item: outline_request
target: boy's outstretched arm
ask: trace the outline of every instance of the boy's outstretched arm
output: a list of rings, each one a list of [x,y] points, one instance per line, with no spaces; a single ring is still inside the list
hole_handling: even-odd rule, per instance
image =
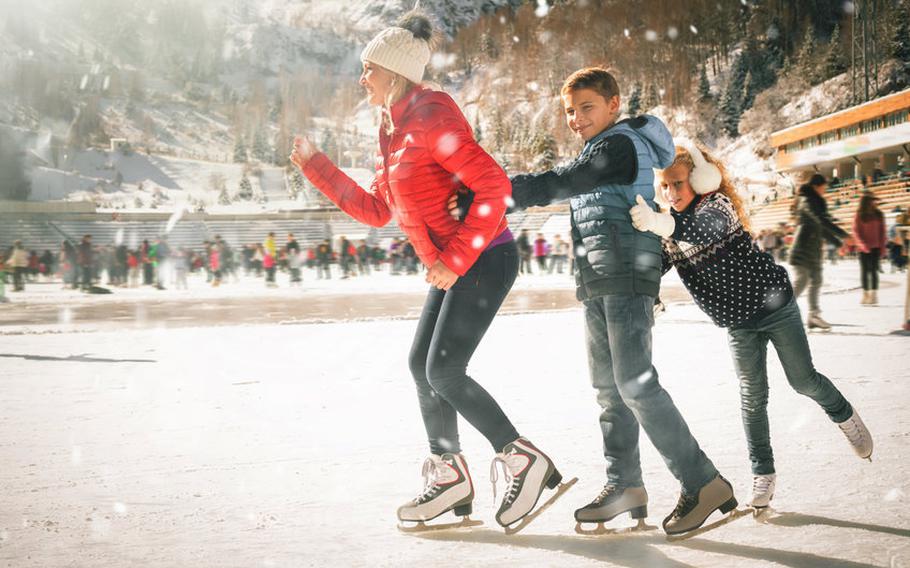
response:
[[[638,174],[638,162],[636,150],[631,140],[626,135],[616,134],[605,138],[595,143],[587,153],[565,166],[534,174],[522,174],[509,177],[512,184],[512,198],[507,213],[525,209],[534,206],[542,206],[580,194],[589,192],[599,186],[612,183],[621,184],[633,183]],[[457,194],[450,199],[449,209],[458,219],[463,219],[473,201],[473,193],[469,190]]]
[[[534,206],[544,206],[555,201],[567,199],[575,195],[589,192],[599,186],[607,184],[631,184],[638,175],[638,163],[636,150],[631,140],[625,135],[617,134],[603,138],[593,145],[589,151],[565,166],[534,174],[523,174],[510,177],[512,184],[512,197],[514,204],[509,211],[519,210]]]

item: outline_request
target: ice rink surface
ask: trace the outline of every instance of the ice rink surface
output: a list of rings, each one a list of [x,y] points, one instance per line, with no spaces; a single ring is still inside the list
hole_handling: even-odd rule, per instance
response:
[[[239,325],[124,321],[120,326],[78,319],[80,308],[123,301],[172,303],[178,317],[182,304],[248,296],[243,284],[211,291],[198,283],[182,301],[147,289],[94,298],[37,286],[0,308],[0,314],[49,305],[60,311],[59,321],[37,325],[3,319],[0,334],[0,567],[219,566],[474,566],[811,567],[910,567],[910,411],[910,338],[893,333],[902,323],[905,275],[883,275],[880,307],[860,307],[856,262],[827,268],[822,307],[834,330],[809,336],[815,362],[859,410],[876,440],[872,463],[859,460],[821,409],[789,388],[772,350],[770,415],[778,478],[773,514],[764,525],[748,517],[684,542],[668,542],[661,531],[626,537],[584,537],[573,533],[572,511],[597,495],[604,481],[597,403],[589,381],[579,305],[553,306],[557,310],[517,309],[496,319],[468,371],[495,396],[523,434],[551,455],[564,475],[581,478],[567,495],[519,535],[505,536],[492,518],[495,511],[488,472],[493,450],[468,424],[461,422],[462,444],[476,485],[475,515],[487,525],[471,531],[419,536],[400,534],[395,528],[395,509],[421,490],[420,465],[428,453],[406,357],[416,322],[407,314],[384,314],[375,320],[312,324],[292,319]],[[738,387],[723,330],[714,327],[692,304],[672,303],[654,329],[654,362],[662,380],[704,449],[745,502],[751,478],[739,411]],[[416,278],[386,288],[381,279],[311,286],[301,291],[254,291],[274,301],[327,303],[338,292],[419,294],[425,286]],[[643,435],[642,458],[652,524],[657,524],[674,507],[679,487]],[[534,289],[571,290],[571,281],[554,277],[521,278],[512,296]],[[616,527],[630,523],[628,517],[611,522]]]

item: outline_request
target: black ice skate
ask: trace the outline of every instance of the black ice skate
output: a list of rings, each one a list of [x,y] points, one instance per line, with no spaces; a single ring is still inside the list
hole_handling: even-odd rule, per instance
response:
[[[594,500],[587,505],[575,511],[576,522],[575,533],[586,535],[610,535],[652,530],[658,527],[646,525],[648,495],[643,487],[620,487],[609,482]],[[636,526],[617,528],[607,528],[603,524],[626,512],[630,513],[631,518],[637,521]],[[596,525],[592,528],[585,527],[592,524]]]

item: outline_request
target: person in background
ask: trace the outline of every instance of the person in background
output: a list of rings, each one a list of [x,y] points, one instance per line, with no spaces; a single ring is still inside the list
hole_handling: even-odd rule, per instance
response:
[[[798,298],[808,286],[809,308],[807,324],[810,329],[817,328],[828,331],[832,326],[821,317],[821,312],[819,303],[820,291],[823,279],[822,246],[823,240],[839,246],[847,233],[836,224],[829,215],[825,195],[828,183],[822,174],[814,174],[808,182],[799,188],[798,197],[794,204],[798,227],[790,253],[790,262],[795,268],[794,296]]]
[[[877,204],[878,198],[871,192],[866,190],[861,198],[852,226],[855,245],[859,252],[863,293],[861,304],[866,305],[878,305],[878,298],[880,260],[887,252],[887,240],[884,216]]]
[[[547,270],[547,255],[549,246],[543,234],[542,233],[538,233],[533,246],[533,252],[537,265],[538,270],[540,274],[544,274]]]

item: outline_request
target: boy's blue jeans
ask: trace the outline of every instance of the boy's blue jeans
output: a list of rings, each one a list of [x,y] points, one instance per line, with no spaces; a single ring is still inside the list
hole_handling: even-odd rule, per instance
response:
[[[823,408],[831,420],[837,423],[847,420],[852,412],[852,407],[830,380],[814,368],[806,335],[794,294],[788,304],[756,322],[728,330],[728,340],[740,386],[742,420],[746,435],[752,471],[756,475],[775,473],[775,469],[770,439],[767,405],[769,388],[767,374],[767,345],[770,340],[779,357],[789,383],[798,393],[810,397]]]
[[[687,494],[695,494],[719,473],[701,449],[669,395],[661,386],[651,360],[654,297],[643,295],[609,295],[584,301],[588,355],[592,381],[602,411],[600,417],[608,483],[629,487],[643,485],[640,463],[639,442],[639,424],[643,429]]]

